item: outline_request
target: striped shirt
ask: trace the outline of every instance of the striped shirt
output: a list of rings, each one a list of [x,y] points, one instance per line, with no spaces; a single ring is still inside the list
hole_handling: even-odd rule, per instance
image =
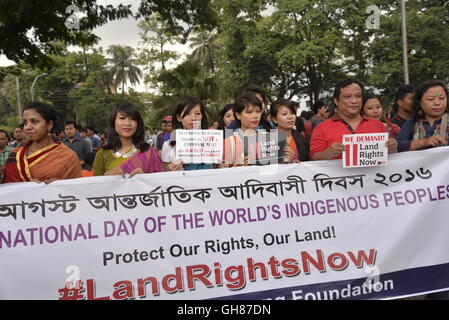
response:
[[[13,148],[9,146],[6,146],[4,150],[1,152],[0,153],[0,167],[5,165],[7,159],[9,155]]]

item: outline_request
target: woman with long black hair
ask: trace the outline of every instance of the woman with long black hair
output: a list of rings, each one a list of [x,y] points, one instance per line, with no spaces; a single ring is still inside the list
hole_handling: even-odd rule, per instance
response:
[[[129,174],[132,176],[139,173],[150,173],[164,171],[158,154],[145,140],[145,128],[143,119],[137,107],[130,103],[124,102],[115,107],[112,112],[109,120],[108,139],[107,144],[97,152],[93,166],[93,171],[95,176],[106,175],[118,175]]]
[[[163,144],[161,156],[166,171],[196,170],[213,169],[213,164],[185,164],[176,157],[176,130],[208,130],[208,122],[204,105],[198,97],[186,96],[177,102],[174,107],[172,115],[173,131],[170,139]]]

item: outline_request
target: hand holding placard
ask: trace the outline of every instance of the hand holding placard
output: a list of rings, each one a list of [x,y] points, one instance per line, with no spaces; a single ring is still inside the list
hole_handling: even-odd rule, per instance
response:
[[[343,155],[343,168],[367,167],[382,166],[387,165],[388,153],[394,153],[397,149],[397,143],[395,139],[388,139],[388,133],[374,133],[372,134],[356,134],[343,136],[343,141],[345,148]]]

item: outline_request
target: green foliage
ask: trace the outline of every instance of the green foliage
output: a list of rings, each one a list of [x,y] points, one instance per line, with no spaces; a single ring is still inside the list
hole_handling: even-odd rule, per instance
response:
[[[109,21],[117,20],[133,16],[130,5],[121,5],[115,6],[98,4],[96,0],[58,0],[46,1],[24,0],[1,0],[0,5],[0,53],[5,55],[11,60],[17,63],[23,61],[40,68],[49,68],[54,61],[47,54],[59,54],[59,46],[55,44],[60,41],[66,45],[90,46],[99,39],[92,32],[95,28],[105,24]],[[192,27],[210,25],[215,24],[214,13],[211,9],[211,0],[142,0],[134,18],[150,17],[155,12],[159,13],[173,31],[188,33]],[[79,29],[76,29],[72,21],[74,17],[79,19]],[[75,5],[79,9],[79,14],[67,8],[71,5]]]
[[[20,79],[20,98],[23,105],[30,101],[29,89],[35,78],[44,72],[48,74],[37,81],[35,91],[38,98],[53,104],[60,113],[62,120],[77,117],[82,124],[105,128],[111,108],[123,99],[130,99],[141,108],[147,122],[152,127],[157,127],[163,117],[171,113],[172,106],[183,95],[198,95],[207,107],[210,123],[215,120],[221,107],[230,102],[251,82],[265,88],[271,101],[283,97],[297,100],[305,98],[313,103],[318,99],[329,97],[336,82],[350,76],[363,81],[371,88],[381,90],[385,101],[390,101],[397,86],[403,83],[400,1],[377,0],[375,4],[381,8],[380,29],[367,29],[366,22],[370,14],[365,10],[374,3],[370,0],[349,1],[345,0],[316,1],[312,0],[152,0],[142,1],[136,17],[145,18],[140,23],[142,41],[135,56],[132,48],[114,46],[107,52],[113,56],[109,61],[100,50],[86,55],[86,50],[95,40],[89,30],[106,22],[132,15],[127,7],[101,7],[91,0],[74,1],[78,7],[86,9],[91,5],[94,10],[82,19],[80,32],[69,31],[64,25],[67,15],[64,11],[69,2],[61,0],[39,3],[39,11],[36,3],[30,0],[18,1],[5,0],[0,5],[0,52],[21,64],[0,70],[0,117],[0,124],[5,124],[16,116],[17,105],[16,76]],[[412,84],[416,85],[430,78],[449,80],[449,43],[445,38],[449,25],[449,6],[438,0],[407,0],[410,75]],[[152,88],[151,94],[138,93],[132,90],[123,95],[116,95],[118,85],[123,93],[126,82],[138,83],[141,78]],[[188,39],[192,54],[183,56],[169,49],[170,45],[184,42]],[[83,45],[83,52],[69,53],[66,49],[67,44]],[[30,39],[25,36],[33,27],[34,35]],[[143,74],[137,66],[142,66]]]
[[[140,36],[142,40],[138,49],[138,63],[143,66],[146,73],[145,78],[145,82],[150,85],[155,90],[160,90],[157,78],[159,77],[160,73],[166,71],[166,65],[180,57],[175,51],[166,49],[167,45],[176,43],[179,39],[177,35],[175,35],[166,22],[162,19],[160,15],[156,14],[142,21],[138,25],[141,30]]]
[[[131,90],[128,94],[123,95],[111,94],[111,88],[116,82],[107,65],[107,59],[99,50],[95,50],[88,54],[84,52],[74,53],[67,53],[57,56],[50,56],[53,60],[53,68],[46,70],[48,74],[40,78],[35,84],[35,99],[49,103],[55,108],[59,115],[58,128],[62,128],[65,120],[76,120],[83,126],[91,125],[100,130],[106,130],[110,112],[115,105],[124,100],[130,101],[140,107],[143,113],[147,112],[142,95]],[[17,107],[16,76],[8,75],[0,84],[0,125],[14,127],[18,124]],[[19,76],[20,82],[20,95],[23,107],[31,101],[29,89],[37,75],[43,74],[44,70],[36,69],[28,65],[22,64],[17,67],[21,72]]]
[[[440,1],[428,1],[408,0],[407,5],[409,64],[411,83],[415,85],[432,78],[437,78],[447,81],[449,80],[449,44],[444,36],[449,28],[449,5],[443,10]],[[401,31],[399,27],[401,19],[398,8],[391,7],[381,21],[381,27],[369,49],[368,59],[372,61],[373,66],[369,81],[373,85],[383,89],[383,94],[388,102],[392,102],[395,88],[403,82],[402,50]]]
[[[142,76],[142,72],[136,65],[138,60],[134,58],[134,48],[127,46],[113,45],[106,51],[113,56],[109,61],[112,65],[109,71],[114,79],[114,85],[121,85],[122,89],[122,94],[124,94],[124,88],[125,84],[129,81],[133,85],[140,83],[140,77]]]

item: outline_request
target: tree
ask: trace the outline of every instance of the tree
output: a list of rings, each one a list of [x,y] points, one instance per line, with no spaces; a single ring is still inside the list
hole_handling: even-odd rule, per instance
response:
[[[105,24],[109,21],[126,18],[132,16],[131,5],[105,6],[97,4],[97,0],[61,0],[45,1],[23,0],[2,0],[0,4],[0,53],[6,55],[8,59],[16,62],[23,61],[41,68],[51,67],[52,61],[47,54],[56,54],[58,47],[53,44],[59,40],[67,45],[81,46],[92,44],[98,39],[92,32],[95,28]],[[158,12],[174,31],[188,34],[193,27],[215,24],[215,15],[211,8],[211,0],[192,1],[188,0],[142,0],[134,18],[150,17],[153,13]]]
[[[46,76],[39,79],[35,87],[35,99],[51,104],[59,114],[56,128],[62,128],[65,120],[76,120],[83,125],[92,125],[99,129],[106,129],[110,112],[114,106],[124,99],[129,100],[141,107],[142,112],[145,112],[143,97],[131,90],[130,94],[121,95],[111,94],[112,78],[108,75],[107,60],[100,50],[94,50],[90,53],[84,52],[72,53],[67,52],[63,55],[51,57],[55,63]],[[0,125],[11,127],[18,125],[15,75],[8,75],[0,84]],[[30,102],[30,86],[37,75],[44,71],[22,63],[16,67],[20,72],[18,76],[20,80],[22,106]]]
[[[139,46],[138,52],[139,64],[144,66],[145,73],[145,83],[150,84],[154,90],[160,90],[157,78],[160,74],[160,73],[165,71],[168,63],[179,58],[179,54],[175,51],[166,49],[167,45],[176,43],[178,40],[178,35],[173,33],[173,32],[165,21],[157,14],[154,15],[140,22],[138,26],[142,31],[140,34],[142,41]]]
[[[109,71],[114,75],[115,85],[122,85],[122,94],[124,94],[124,88],[125,84],[129,81],[133,85],[140,83],[140,77],[142,76],[142,72],[137,66],[137,59],[134,58],[134,48],[127,46],[111,45],[107,51],[112,57],[109,61],[112,65]]]
[[[243,0],[241,1],[221,1],[215,3],[215,10],[219,13],[218,18],[217,37],[215,40],[218,48],[217,53],[217,81],[221,89],[220,100],[228,102],[233,100],[241,91],[245,86],[252,82],[264,85],[255,78],[260,74],[258,67],[259,67],[258,56],[254,59],[245,55],[248,44],[257,32],[257,23],[261,18],[261,12],[268,1],[258,0]]]
[[[437,78],[449,81],[449,43],[441,35],[446,34],[449,27],[449,5],[443,8],[441,1],[430,1],[408,0],[407,4],[408,38],[410,80],[412,84],[416,85],[428,79]],[[373,65],[369,82],[378,87],[383,89],[384,100],[392,102],[396,88],[404,82],[403,72],[401,31],[400,27],[401,19],[399,4],[387,6],[381,21],[381,27],[378,31],[369,50],[369,59]]]
[[[217,36],[214,32],[209,33],[203,30],[198,31],[190,39],[191,44],[190,45],[191,48],[195,48],[191,55],[194,62],[198,63],[203,70],[208,74],[213,74],[215,71],[216,58],[215,58],[218,47],[215,43]]]

